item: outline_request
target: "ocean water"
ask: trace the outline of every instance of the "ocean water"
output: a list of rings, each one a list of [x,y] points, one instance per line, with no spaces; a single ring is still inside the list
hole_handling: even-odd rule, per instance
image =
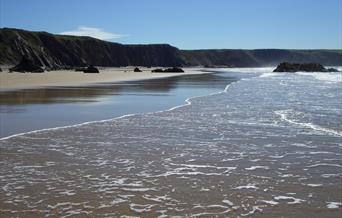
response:
[[[254,74],[229,84],[219,92],[190,98],[182,105],[158,112],[135,114],[108,120],[34,132],[0,139],[0,217],[10,217],[14,216],[31,217],[43,216],[74,217],[96,216],[101,217],[166,217],[171,216],[216,217],[340,217],[342,212],[342,88],[341,73],[310,73],[280,74],[271,73],[271,68],[257,69],[220,69],[227,74]]]

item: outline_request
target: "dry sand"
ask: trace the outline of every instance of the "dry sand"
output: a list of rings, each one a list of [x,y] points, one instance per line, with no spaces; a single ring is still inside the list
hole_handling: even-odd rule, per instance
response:
[[[106,68],[100,69],[100,74],[94,73],[95,74],[89,73],[77,72],[69,70],[52,71],[41,73],[21,73],[15,72],[11,73],[5,72],[0,72],[0,91],[14,90],[18,89],[47,87],[70,86],[79,86],[92,85],[101,83],[118,82],[147,79],[160,78],[193,74],[201,74],[206,73],[201,71],[201,68],[184,68],[185,73],[151,73],[151,69],[145,68],[139,68],[144,72],[133,72],[133,68],[129,67],[124,68]]]

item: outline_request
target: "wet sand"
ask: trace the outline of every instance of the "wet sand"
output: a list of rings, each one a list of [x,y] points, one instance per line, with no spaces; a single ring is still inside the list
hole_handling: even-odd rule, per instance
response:
[[[70,86],[83,86],[100,83],[118,82],[149,79],[162,78],[184,75],[201,74],[205,73],[199,68],[184,68],[185,73],[151,73],[152,68],[140,68],[143,72],[133,72],[134,67],[126,67],[122,68],[100,68],[100,73],[89,73],[77,72],[70,70],[47,71],[43,73],[21,73],[17,72],[9,73],[6,71],[0,73],[0,91],[4,91],[20,89],[31,88],[53,87]]]
[[[41,129],[77,124],[90,121],[108,119],[134,113],[143,113],[164,110],[179,105],[184,104],[185,99],[192,96],[204,95],[223,90],[228,83],[237,79],[229,74],[225,75],[219,74],[182,74],[182,76],[177,76],[155,79],[119,82],[73,87],[52,87],[29,89],[24,89],[2,92],[0,92],[0,138],[19,133]]]

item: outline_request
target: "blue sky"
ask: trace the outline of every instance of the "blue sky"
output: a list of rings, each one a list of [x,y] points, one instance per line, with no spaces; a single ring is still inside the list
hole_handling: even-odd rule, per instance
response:
[[[322,48],[331,49],[342,49],[342,0],[96,0],[0,0],[0,26],[55,33],[63,33],[83,35],[89,35],[110,41],[122,43],[167,43],[183,49],[232,48],[254,49],[259,48],[275,48],[312,49]]]

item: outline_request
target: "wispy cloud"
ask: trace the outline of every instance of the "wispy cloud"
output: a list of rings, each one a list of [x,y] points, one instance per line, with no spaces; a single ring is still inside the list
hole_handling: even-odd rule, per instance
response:
[[[62,32],[59,34],[65,35],[84,36],[88,36],[99,39],[104,40],[108,40],[121,38],[126,36],[128,35],[118,34],[107,32],[99,28],[92,27],[80,26],[74,30]]]

